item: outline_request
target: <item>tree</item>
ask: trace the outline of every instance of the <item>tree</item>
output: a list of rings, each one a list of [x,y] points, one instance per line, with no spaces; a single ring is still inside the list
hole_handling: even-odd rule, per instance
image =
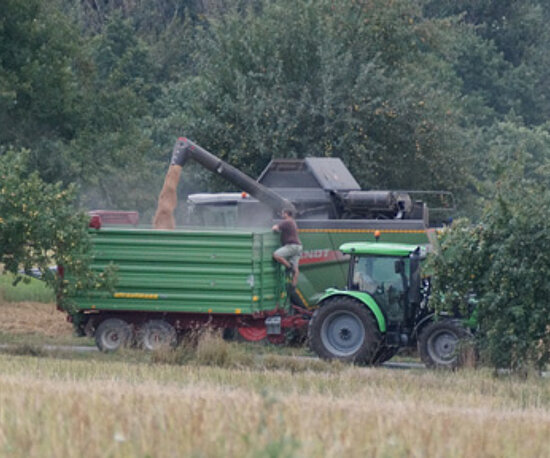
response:
[[[7,0],[0,7],[0,146],[30,149],[29,165],[45,182],[79,183],[84,204],[143,209],[154,205],[154,197],[150,195],[150,186],[158,161],[158,149],[153,148],[149,136],[153,123],[149,108],[156,96],[155,67],[151,62],[148,45],[135,34],[131,22],[115,14],[106,22],[103,33],[92,38],[81,35],[77,24],[61,14],[60,3],[37,0],[22,2]]]
[[[29,151],[5,151],[0,156],[0,262],[4,267],[4,273],[8,272],[14,275],[16,283],[25,278],[22,274],[38,268],[41,277],[54,291],[59,302],[66,302],[66,297],[76,291],[109,287],[114,279],[112,267],[99,274],[93,273],[90,269],[90,240],[87,229],[88,219],[86,215],[76,210],[74,204],[76,189],[72,186],[65,188],[60,184],[48,184],[41,180],[37,172],[28,172]],[[62,276],[58,269],[51,270],[52,265],[60,267],[71,276]]]
[[[548,101],[550,97],[547,83],[550,60],[547,50],[550,44],[550,31],[547,25],[550,19],[550,9],[547,2],[536,0],[436,0],[424,1],[424,11],[428,17],[440,17],[460,16],[464,24],[471,25],[471,30],[481,39],[463,48],[463,53],[456,62],[458,71],[465,80],[465,90],[482,93],[488,105],[504,117],[512,108],[529,126],[544,123],[549,115]]]
[[[74,90],[76,79],[72,69],[72,62],[78,40],[74,30],[57,12],[42,7],[40,0],[32,0],[21,2],[14,0],[5,0],[0,5],[0,144],[12,143],[27,146],[31,145],[39,139],[71,136],[74,131],[73,119],[76,94]]]
[[[165,99],[171,101],[173,124],[183,126],[185,134],[251,175],[256,176],[272,157],[339,156],[348,164],[364,187],[452,189],[460,192],[469,174],[464,145],[462,100],[458,97],[460,84],[449,64],[433,51],[449,41],[443,38],[452,30],[452,24],[424,20],[419,8],[407,1],[388,2],[296,2],[285,0],[281,2],[265,2],[253,9],[231,12],[211,20],[210,27],[200,36],[202,45],[196,65],[198,75],[174,86]]]
[[[547,185],[525,177],[521,156],[514,166],[507,168],[498,181],[495,197],[488,205],[480,223],[475,225],[466,220],[457,221],[452,227],[440,233],[440,248],[429,260],[433,280],[431,302],[438,310],[454,311],[459,310],[466,314],[470,313],[467,298],[475,297],[475,315],[478,325],[477,340],[483,356],[496,368],[509,368],[515,371],[523,371],[532,366],[542,370],[550,359],[550,327],[548,321],[550,314],[550,284],[547,279],[550,274],[550,196]]]
[[[129,20],[123,19],[120,14],[114,14],[105,25],[103,33],[93,37],[82,51],[90,65],[88,73],[82,76],[81,97],[77,132],[73,138],[59,147],[67,169],[66,180],[79,184],[85,193],[84,203],[92,205],[105,205],[109,207],[130,208],[141,210],[153,205],[154,197],[150,195],[150,184],[153,180],[152,172],[157,170],[158,160],[150,138],[151,120],[149,110],[158,90],[154,80],[155,70],[151,63],[148,46],[136,35]]]

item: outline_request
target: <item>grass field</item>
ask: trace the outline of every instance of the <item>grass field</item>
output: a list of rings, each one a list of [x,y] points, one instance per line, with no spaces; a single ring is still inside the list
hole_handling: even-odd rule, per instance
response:
[[[0,274],[0,300],[4,302],[19,302],[26,301],[48,303],[53,302],[55,298],[52,290],[47,288],[44,282],[31,278],[27,278],[29,283],[20,282],[17,286],[13,286],[14,277],[9,274]],[[0,273],[2,270],[0,264]]]
[[[42,338],[67,339],[63,315],[48,304],[27,305],[38,314],[44,312],[60,322],[59,335],[46,335],[40,327],[17,334],[21,340],[13,348],[0,351],[0,456],[21,457],[65,456],[72,457],[180,457],[286,457],[364,457],[488,457],[550,457],[550,385],[547,380],[534,377],[526,380],[504,377],[496,378],[487,370],[448,372],[353,367],[294,357],[291,351],[271,354],[269,347],[254,347],[225,342],[211,335],[200,340],[197,346],[156,354],[130,350],[118,354],[43,352],[36,347]],[[4,327],[1,336],[13,338],[15,332]],[[0,303],[0,313],[15,305]]]
[[[9,456],[314,456],[496,456],[550,456],[550,412],[550,388],[544,380],[524,382],[507,379],[495,379],[485,372],[438,373],[345,367],[336,371],[232,368],[192,365],[186,366],[115,361],[77,360],[60,358],[0,355],[0,455]]]

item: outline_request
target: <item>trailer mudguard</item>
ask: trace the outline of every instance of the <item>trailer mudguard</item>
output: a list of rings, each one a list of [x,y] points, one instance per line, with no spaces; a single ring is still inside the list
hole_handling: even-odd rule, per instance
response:
[[[349,291],[330,288],[326,290],[325,294],[322,295],[318,302],[321,307],[323,301],[331,297],[338,296],[348,296],[358,300],[364,304],[374,315],[377,321],[380,332],[386,332],[387,328],[386,324],[386,320],[382,311],[377,303],[368,293],[359,291]]]

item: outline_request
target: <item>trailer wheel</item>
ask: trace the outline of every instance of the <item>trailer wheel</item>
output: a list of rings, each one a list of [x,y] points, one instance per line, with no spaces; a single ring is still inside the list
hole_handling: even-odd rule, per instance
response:
[[[348,297],[336,297],[327,299],[321,307],[316,310],[309,325],[309,333],[308,333],[310,348],[323,359],[336,359],[348,362],[367,363],[373,363],[381,342],[381,335],[374,317],[363,303]]]
[[[97,328],[95,332],[95,339],[97,347],[102,351],[107,352],[112,352],[116,351],[120,348],[126,346],[130,343],[132,334],[131,328],[127,322],[121,319],[115,318],[110,318],[103,321]]]
[[[461,351],[461,345],[471,336],[469,332],[455,320],[446,319],[434,322],[426,326],[421,332],[418,341],[418,348],[421,359],[428,367],[453,369],[460,366],[462,362]]]
[[[177,333],[174,327],[166,321],[162,320],[149,320],[141,327],[137,334],[139,347],[149,351],[153,351],[165,348],[175,347],[177,343]]]

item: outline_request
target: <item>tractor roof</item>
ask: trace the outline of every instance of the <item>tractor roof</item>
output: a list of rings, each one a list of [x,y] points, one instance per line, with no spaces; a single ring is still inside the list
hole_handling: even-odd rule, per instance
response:
[[[420,247],[419,245],[394,243],[372,242],[351,242],[342,244],[339,249],[346,254],[355,254],[397,256],[408,256]]]

